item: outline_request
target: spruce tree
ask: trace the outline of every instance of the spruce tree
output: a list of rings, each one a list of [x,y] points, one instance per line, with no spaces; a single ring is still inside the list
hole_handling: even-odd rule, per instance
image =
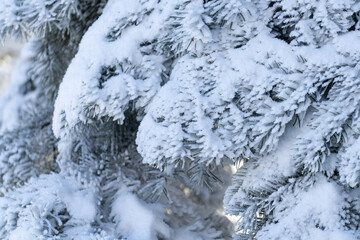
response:
[[[0,239],[126,239],[135,240],[158,239],[302,239],[360,239],[360,152],[359,148],[360,80],[360,2],[356,0],[337,1],[329,0],[304,1],[296,0],[68,0],[3,0],[0,4],[0,36],[27,39],[27,43],[8,89],[0,101]],[[235,228],[223,213],[238,216]],[[238,170],[232,177],[234,165]]]

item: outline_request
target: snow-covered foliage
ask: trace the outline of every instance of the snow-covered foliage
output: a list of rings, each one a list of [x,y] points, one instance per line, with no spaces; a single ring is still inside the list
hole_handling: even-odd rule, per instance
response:
[[[356,0],[337,1],[333,0],[303,1],[299,0],[70,0],[5,0],[0,3],[0,37],[9,36],[31,38],[24,51],[10,86],[0,101],[0,181],[1,185],[0,214],[0,238],[11,239],[231,239],[357,239],[360,234],[360,152],[359,148],[360,124],[360,2]],[[223,201],[226,213],[239,217],[235,230],[223,214]],[[230,185],[232,164],[238,167]]]

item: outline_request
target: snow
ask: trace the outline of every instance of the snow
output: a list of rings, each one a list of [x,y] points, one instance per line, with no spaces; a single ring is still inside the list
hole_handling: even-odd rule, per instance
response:
[[[147,41],[151,41],[159,32],[164,20],[168,18],[178,1],[166,1],[143,21],[135,27],[129,27],[122,35],[122,37],[114,41],[106,41],[106,37],[111,27],[116,26],[118,20],[130,14],[140,14],[140,9],[151,9],[156,2],[155,0],[147,1],[144,4],[139,1],[119,1],[113,0],[108,3],[99,19],[92,25],[84,36],[80,45],[78,53],[73,60],[68,69],[61,84],[58,97],[55,106],[53,125],[54,132],[56,136],[60,136],[60,129],[62,129],[64,115],[66,121],[65,125],[71,128],[79,121],[87,122],[88,118],[82,110],[85,107],[95,107],[95,115],[108,115],[114,117],[114,120],[123,120],[123,114],[129,101],[138,98],[144,98],[143,102],[148,102],[148,99],[152,97],[160,86],[161,79],[159,75],[162,71],[161,67],[155,68],[154,75],[143,81],[138,81],[125,76],[122,78],[120,74],[115,81],[120,83],[101,90],[97,90],[99,72],[103,66],[108,66],[128,60],[136,64],[143,65],[146,58],[143,58],[138,47],[140,43]],[[161,61],[161,57],[154,57],[150,60],[150,64],[160,65]],[[116,98],[110,102],[108,98]],[[132,87],[128,88],[131,82]]]
[[[262,157],[258,164],[260,165],[251,172],[244,181],[244,185],[250,188],[252,187],[258,187],[262,183],[266,184],[266,181],[270,181],[274,179],[278,179],[290,177],[295,174],[296,170],[295,162],[292,156],[296,153],[295,146],[298,137],[309,129],[307,125],[308,121],[302,122],[300,128],[296,122],[296,124],[290,123],[288,124],[284,134],[281,136],[276,150]],[[309,116],[306,118],[309,119]]]
[[[360,58],[358,13],[360,6],[355,0],[336,1],[286,0],[281,1],[213,0],[205,4],[202,0],[185,1],[177,0],[109,0],[101,14],[84,35],[60,85],[53,116],[53,131],[59,142],[57,147],[61,172],[38,176],[9,190],[0,202],[0,238],[21,239],[48,239],[70,235],[75,239],[104,239],[125,238],[130,240],[181,239],[216,239],[227,235],[229,230],[223,220],[221,200],[226,183],[218,183],[218,190],[196,189],[195,180],[218,171],[221,179],[231,173],[219,170],[230,160],[241,160],[243,165],[235,175],[234,180],[225,197],[226,211],[239,216],[239,232],[255,231],[259,240],[315,239],[320,240],[354,240],[359,232],[359,208],[360,160],[359,141],[360,94],[359,63]],[[76,1],[6,1],[0,3],[0,34],[23,34],[25,30],[41,37],[50,37],[49,28],[60,28],[61,35],[73,25],[72,19],[83,20]],[[13,78],[13,83],[0,102],[1,133],[20,130],[21,109],[29,102],[36,111],[38,107],[33,101],[39,92],[21,94],[20,87],[32,78],[28,61],[34,61],[34,52],[30,43],[22,55],[23,65],[19,65]],[[4,160],[21,167],[22,159],[37,150],[26,146]],[[156,187],[173,198],[160,197],[158,204],[148,203],[140,198],[154,192],[153,182],[164,184]],[[140,123],[123,131],[129,108]],[[259,228],[255,221],[263,210],[267,221]],[[32,168],[15,168],[15,175],[21,176]],[[0,182],[10,181],[13,176],[4,174]],[[122,156],[130,147],[134,147],[132,155]],[[142,163],[161,168],[148,170]],[[127,139],[121,138],[126,134],[137,137]],[[77,42],[70,33],[70,42]],[[12,146],[0,146],[4,151]]]
[[[61,225],[63,224],[61,219],[55,215],[61,212],[68,211],[70,215],[69,223],[74,224],[74,228],[82,226],[83,230],[88,226],[95,221],[97,210],[97,203],[95,200],[95,190],[90,186],[84,186],[72,177],[57,174],[43,175],[36,179],[31,179],[26,185],[19,188],[16,191],[8,192],[6,197],[0,202],[0,214],[6,218],[0,219],[0,225],[3,229],[0,230],[1,237],[4,231],[9,233],[9,239],[47,239],[46,236],[51,236],[55,230],[54,221]],[[22,217],[18,219],[10,220],[13,215]]]
[[[341,153],[339,158],[340,160],[340,170],[339,168],[341,181],[347,183],[351,187],[355,188],[360,182],[360,139],[355,140],[349,141],[348,146],[345,151]]]
[[[145,240],[143,239],[153,240],[157,239],[158,232],[160,232],[165,236],[169,237],[170,233],[161,219],[162,214],[158,211],[154,205],[146,204],[140,200],[132,193],[128,192],[124,189],[121,189],[117,194],[116,198],[112,205],[112,210],[111,214],[115,219],[117,223],[117,231],[123,234],[130,240]]]
[[[272,223],[265,226],[258,234],[258,240],[281,240],[294,239],[305,240],[309,239],[324,240],[336,240],[340,239],[345,240],[355,240],[356,238],[352,233],[343,231],[340,225],[342,221],[339,212],[341,212],[344,205],[343,197],[341,193],[341,188],[334,183],[327,181],[323,176],[312,188],[305,192],[301,191],[294,195],[283,196],[282,202],[275,208],[276,223]]]
[[[318,79],[314,78],[304,78],[301,73],[305,70],[305,66],[299,59],[297,50],[284,42],[273,38],[267,31],[263,31],[256,37],[249,41],[247,45],[239,49],[233,49],[196,58],[186,55],[176,61],[168,83],[161,88],[147,108],[147,113],[140,125],[137,137],[138,149],[147,163],[162,165],[164,159],[175,164],[186,155],[192,154],[197,155],[199,159],[208,159],[207,165],[216,159],[217,163],[225,156],[231,158],[236,155],[252,156],[248,154],[247,149],[262,144],[263,139],[271,132],[270,136],[263,145],[260,154],[265,154],[275,149],[277,145],[279,137],[284,133],[286,124],[290,122],[296,113],[303,116],[310,104],[308,96],[313,90],[313,86]],[[280,88],[277,97],[284,99],[276,104],[267,94],[274,89]],[[251,117],[252,111],[256,111],[261,117]],[[237,95],[241,96],[239,103],[235,103],[234,99]],[[199,136],[198,140],[193,144],[192,136]]]
[[[87,222],[92,222],[95,218],[97,211],[95,193],[90,191],[90,192],[86,190],[78,191],[73,186],[69,185],[70,184],[66,182],[60,186],[58,190],[68,210],[74,219]]]

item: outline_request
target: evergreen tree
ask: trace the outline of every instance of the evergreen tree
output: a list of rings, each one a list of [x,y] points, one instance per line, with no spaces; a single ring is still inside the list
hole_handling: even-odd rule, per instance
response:
[[[329,0],[304,1],[296,0],[108,0],[3,0],[0,4],[0,35],[4,40],[7,36],[29,39],[13,77],[11,85],[0,101],[0,192],[0,239],[232,239],[360,239],[360,153],[359,149],[360,122],[360,2],[356,0],[337,1]],[[225,204],[225,213],[238,216],[235,233],[231,223],[223,214],[223,200]],[[234,165],[238,168],[233,177],[231,169]]]

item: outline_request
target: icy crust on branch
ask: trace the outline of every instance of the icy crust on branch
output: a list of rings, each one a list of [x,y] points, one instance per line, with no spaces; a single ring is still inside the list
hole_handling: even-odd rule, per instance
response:
[[[54,131],[56,136],[60,136],[60,131],[63,127],[72,128],[80,121],[86,122],[95,117],[109,117],[122,122],[124,118],[124,112],[131,106],[141,111],[147,104],[160,87],[164,68],[162,64],[163,58],[153,53],[151,44],[160,31],[163,21],[169,16],[177,1],[162,1],[156,9],[153,8],[158,1],[151,0],[147,1],[109,1],[100,18],[93,24],[85,35],[79,47],[78,53],[70,65],[60,87],[59,94],[55,107],[54,120]]]

